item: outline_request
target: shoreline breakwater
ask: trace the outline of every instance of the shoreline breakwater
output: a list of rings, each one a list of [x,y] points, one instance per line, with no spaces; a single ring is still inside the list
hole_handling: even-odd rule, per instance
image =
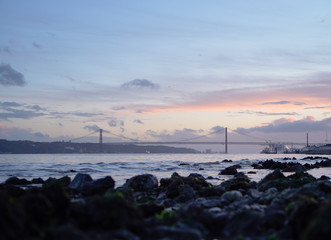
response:
[[[271,160],[262,161],[251,167],[257,168],[272,169],[272,171],[257,182],[253,181],[245,174],[240,171],[240,165],[235,165],[220,170],[220,175],[228,173],[232,177],[216,185],[211,184],[208,179],[197,173],[192,173],[187,176],[182,176],[175,172],[169,177],[158,179],[152,174],[141,174],[130,178],[122,185],[115,188],[115,182],[111,176],[94,179],[88,174],[79,173],[72,179],[68,177],[27,180],[23,178],[11,177],[0,185],[0,228],[2,239],[101,239],[192,239],[321,239],[328,239],[331,233],[330,225],[331,219],[331,183],[328,176],[317,178],[307,173],[308,169],[331,167],[331,159],[323,158],[320,162],[312,164],[284,163]]]

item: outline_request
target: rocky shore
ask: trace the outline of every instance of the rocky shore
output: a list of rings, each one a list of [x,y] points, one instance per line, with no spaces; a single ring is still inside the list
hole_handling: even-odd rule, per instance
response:
[[[325,175],[318,179],[308,174],[306,170],[318,167],[331,167],[330,159],[324,159],[320,163],[312,165],[308,164],[294,164],[269,160],[255,164],[254,168],[274,169],[259,182],[252,182],[245,174],[240,172],[240,166],[235,165],[226,169],[220,169],[220,174],[229,174],[234,176],[218,185],[212,185],[202,175],[195,173],[185,176],[174,173],[168,178],[158,179],[150,174],[143,174],[131,178],[122,186],[115,188],[115,183],[111,176],[93,180],[90,175],[78,173],[72,180],[68,177],[43,179],[26,180],[12,177],[0,186],[0,239],[57,239],[84,240],[123,239],[136,240],[141,239],[154,240],[187,239],[191,240],[200,239],[264,239],[268,240],[285,239],[331,239],[331,182]],[[289,171],[294,172],[286,177],[281,171]]]

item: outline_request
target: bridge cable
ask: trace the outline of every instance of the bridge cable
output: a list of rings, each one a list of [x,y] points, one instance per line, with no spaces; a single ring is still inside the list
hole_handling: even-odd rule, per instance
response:
[[[177,141],[178,142],[185,142],[193,140],[202,138],[208,136],[221,132],[225,131],[224,130],[224,128],[219,130],[218,130],[214,132],[210,133],[200,136],[194,137],[187,139],[185,139]]]
[[[104,135],[110,134],[111,135],[121,138],[127,139],[133,141],[138,142],[141,140],[137,139],[133,139],[128,137],[126,137],[122,135],[118,135],[111,132],[106,132]]]
[[[252,136],[248,134],[237,131],[239,130],[234,130],[229,128],[231,131],[237,133],[237,134],[245,136],[259,140],[261,140],[267,142],[269,141],[263,138]]]
[[[79,137],[68,140],[72,142],[77,140],[80,139],[84,138],[88,136],[90,136],[98,132],[99,131],[95,131],[95,132],[90,133],[84,136]]]

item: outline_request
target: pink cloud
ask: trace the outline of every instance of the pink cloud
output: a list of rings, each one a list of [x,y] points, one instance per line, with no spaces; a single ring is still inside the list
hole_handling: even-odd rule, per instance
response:
[[[157,113],[169,111],[179,111],[183,112],[200,111],[217,111],[222,110],[247,109],[267,109],[272,112],[288,110],[302,109],[305,106],[314,106],[329,105],[331,100],[330,95],[331,89],[331,85],[326,82],[320,82],[316,85],[311,82],[306,82],[305,84],[284,86],[274,86],[255,88],[241,88],[197,93],[193,94],[188,98],[176,103],[166,105],[136,105],[130,106],[136,109],[143,109],[144,112]],[[280,104],[265,104],[265,103],[278,103]]]

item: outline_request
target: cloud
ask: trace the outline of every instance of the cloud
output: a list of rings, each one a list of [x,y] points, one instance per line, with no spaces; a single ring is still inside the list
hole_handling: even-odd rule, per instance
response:
[[[284,101],[278,101],[274,102],[267,102],[260,104],[263,105],[282,105],[289,104],[298,105],[296,106],[306,105],[306,103],[300,102]]]
[[[215,111],[224,110],[245,109],[249,110],[260,109],[258,110],[267,109],[271,112],[278,112],[281,110],[289,109],[292,111],[295,109],[303,109],[301,105],[307,105],[306,107],[322,106],[330,104],[331,80],[331,73],[327,74],[317,74],[313,76],[308,76],[307,79],[295,82],[291,82],[286,85],[270,85],[262,87],[240,88],[236,88],[221,90],[198,92],[182,95],[182,97],[169,103],[149,105],[145,104],[137,104],[129,106],[134,110],[142,110],[143,112],[156,113],[174,111],[186,112],[201,111]],[[289,115],[296,114],[293,112],[283,112]]]
[[[143,121],[142,121],[138,119],[134,120],[134,123],[143,124],[144,124]]]
[[[15,86],[23,86],[27,83],[26,82],[23,74],[15,70],[8,64],[3,63],[3,64],[0,65],[0,85],[6,86],[10,85]]]
[[[124,89],[137,89],[135,88],[141,89],[145,88],[154,89],[158,89],[159,87],[159,85],[154,83],[149,80],[145,79],[135,79],[121,85],[121,88]]]
[[[6,108],[9,107],[18,107],[22,106],[22,105],[16,102],[0,102],[0,107]]]
[[[256,114],[262,116],[280,116],[278,115],[282,116],[283,115],[288,116],[292,116],[299,115],[298,113],[294,112],[271,112],[255,111],[240,111],[242,112],[238,112],[236,113],[243,114]]]
[[[292,102],[290,101],[279,101],[275,102],[267,102],[260,104],[263,105],[277,105],[288,104]]]
[[[50,141],[52,140],[48,134],[46,134],[39,132],[33,132],[33,131],[29,129],[13,128],[8,128],[0,124],[0,139],[13,140],[21,140],[40,141]]]
[[[31,45],[34,47],[39,49],[43,47],[39,44],[35,42]]]
[[[327,106],[321,106],[309,107],[303,108],[308,110],[313,109],[331,109],[331,105]]]
[[[84,126],[84,129],[88,129],[86,130],[93,132],[98,132],[101,128],[98,126],[94,124],[95,125],[88,125]]]
[[[240,128],[236,129],[236,131],[244,133],[260,132],[267,133],[273,133],[280,132],[284,133],[295,132],[301,132],[320,131],[324,131],[329,128],[331,127],[331,118],[327,118],[320,121],[316,121],[311,115],[300,120],[288,119],[283,118],[281,119],[276,120],[273,122],[264,126],[261,126],[249,128]]]
[[[177,129],[173,131],[169,132],[170,131],[165,130],[161,132],[157,132],[152,130],[147,130],[145,133],[146,135],[154,138],[159,141],[187,141],[190,139],[200,138],[201,136],[199,135],[200,131],[193,129],[186,128],[179,130]]]
[[[223,134],[224,132],[224,130],[225,128],[221,126],[215,126],[210,129],[210,133],[218,133]]]
[[[45,110],[38,105],[28,106],[23,105],[16,102],[0,102],[0,110],[2,110],[2,112],[0,112],[0,119],[2,119],[6,120],[15,118],[22,119],[29,119],[35,117],[43,116],[48,114],[43,112],[39,112]]]
[[[120,120],[116,119],[118,118],[112,117],[114,118],[110,118],[109,122],[108,120],[108,125],[111,127],[124,126],[124,121]]]
[[[117,107],[113,107],[112,110],[117,111],[124,110],[127,108],[124,106],[119,106]]]
[[[8,46],[2,46],[4,47],[0,47],[0,52],[8,53],[12,53],[11,52]]]
[[[10,112],[4,112],[0,113],[0,119],[3,119],[7,120],[13,118],[25,119],[29,119],[35,117],[43,116],[47,114],[42,113],[38,113],[33,111],[24,110],[9,108],[5,109]]]
[[[81,117],[91,117],[103,115],[103,114],[98,113],[94,113],[78,112],[71,112],[67,114],[70,114]]]
[[[29,106],[30,109],[33,109],[37,111],[46,111],[46,108],[43,108],[38,105],[32,105],[34,106]]]

